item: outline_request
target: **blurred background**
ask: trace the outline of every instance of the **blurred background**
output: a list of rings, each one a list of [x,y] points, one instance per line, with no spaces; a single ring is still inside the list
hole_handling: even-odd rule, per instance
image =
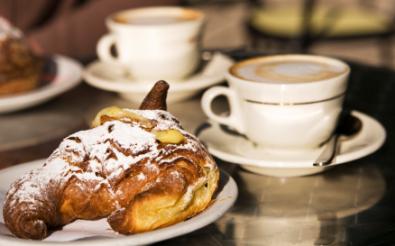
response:
[[[102,0],[66,0],[62,1],[40,0],[33,1],[19,0],[2,0],[0,4],[0,15],[4,16],[24,31],[31,45],[39,52],[64,54],[86,62],[93,60],[95,56],[95,45],[101,35],[107,32],[104,22],[106,16],[121,9],[153,5],[177,5],[190,6],[202,10],[207,16],[207,20],[203,43],[204,48],[225,50],[240,49],[257,50],[267,53],[298,53],[303,52],[322,54],[379,66],[394,67],[392,58],[395,15],[394,0],[336,0],[332,1],[314,0],[154,0],[150,1],[138,0],[120,0],[116,1]]]
[[[354,0],[336,1],[304,0],[252,1],[215,1],[219,5],[215,7],[208,5],[202,7],[209,17],[207,32],[204,40],[207,47],[214,48],[221,45],[229,47],[244,47],[271,53],[295,53],[306,52],[327,55],[374,65],[381,65],[389,67],[393,67],[392,55],[393,51],[394,17],[394,1],[390,0],[372,1]]]

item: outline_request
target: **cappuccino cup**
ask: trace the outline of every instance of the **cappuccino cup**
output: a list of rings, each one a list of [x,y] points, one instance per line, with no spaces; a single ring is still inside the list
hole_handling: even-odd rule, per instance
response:
[[[212,87],[204,93],[201,103],[204,112],[212,121],[228,126],[245,135],[253,142],[269,149],[278,150],[296,150],[316,148],[329,139],[335,128],[340,114],[347,86],[347,81],[350,69],[347,64],[339,60],[326,57],[310,55],[277,55],[275,56],[259,57],[242,61],[232,66],[228,71],[226,77],[230,87]],[[227,116],[217,114],[211,109],[212,100],[221,95],[227,97],[231,113]]]
[[[103,62],[119,66],[125,69],[132,78],[145,80],[170,79],[181,79],[189,75],[195,71],[200,61],[200,39],[204,17],[203,13],[199,11],[191,9],[178,7],[148,7],[122,11],[109,16],[106,20],[106,24],[111,32],[102,37],[97,44],[97,52],[99,59]],[[117,53],[116,57],[111,53],[111,46],[115,46]]]

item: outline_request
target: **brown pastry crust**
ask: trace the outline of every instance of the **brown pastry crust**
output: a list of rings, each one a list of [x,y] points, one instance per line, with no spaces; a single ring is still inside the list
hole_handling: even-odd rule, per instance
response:
[[[29,76],[11,79],[5,82],[1,83],[0,84],[0,96],[7,95],[9,95],[32,90],[38,87],[39,81],[39,73],[35,74],[33,74]]]
[[[110,225],[117,233],[128,234],[147,231],[177,223],[191,217],[204,210],[210,203],[217,186],[219,178],[219,171],[214,161],[205,148],[196,138],[182,129],[176,119],[164,110],[133,110],[114,108],[100,112],[94,123],[96,127],[89,130],[78,132],[66,138],[47,160],[43,167],[26,175],[14,183],[7,194],[3,212],[6,225],[15,235],[22,238],[41,239],[46,237],[49,229],[69,223],[77,219],[97,219],[107,217]],[[182,138],[174,137],[174,132],[182,134]],[[160,140],[155,136],[158,132],[162,132]],[[153,93],[157,96],[163,96],[163,92]]]
[[[6,38],[0,41],[0,95],[8,95],[31,90],[37,87],[42,66],[42,61],[32,53],[22,39],[18,38]]]
[[[150,91],[144,99],[140,106],[140,109],[143,110],[157,109],[162,110],[167,110],[166,100],[167,94],[169,87],[168,83],[162,80],[156,82],[152,89]]]

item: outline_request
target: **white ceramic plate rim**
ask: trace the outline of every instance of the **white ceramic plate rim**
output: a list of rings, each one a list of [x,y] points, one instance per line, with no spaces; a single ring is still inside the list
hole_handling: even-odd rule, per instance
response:
[[[32,91],[15,95],[9,96],[0,97],[0,112],[9,112],[33,106],[48,100],[78,85],[81,81],[82,65],[76,61],[70,58],[64,56],[58,55],[54,55],[52,58],[56,64],[57,70],[55,79],[48,84],[38,89],[32,90]]]
[[[374,152],[380,148],[384,144],[386,137],[386,132],[384,128],[378,121],[371,117],[361,112],[356,111],[352,111],[352,114],[360,119],[363,123],[363,125],[369,125],[374,128],[377,136],[375,142],[372,142],[367,146],[351,152],[338,155],[336,158],[335,162],[325,167],[327,167],[342,164],[361,158],[370,154]],[[258,167],[273,168],[282,168],[286,169],[291,168],[323,168],[321,167],[314,167],[312,164],[314,163],[308,163],[305,161],[292,161],[292,163],[286,163],[282,160],[276,161],[271,161],[260,159],[256,159],[250,158],[236,154],[225,152],[218,149],[214,147],[208,143],[207,145],[210,153],[220,159],[241,165],[254,166]],[[203,137],[202,142],[206,141]],[[370,129],[366,129],[362,131],[366,131]]]
[[[136,81],[125,79],[110,81],[104,78],[97,76],[94,72],[99,67],[104,65],[104,63],[100,61],[95,61],[88,65],[85,69],[82,74],[83,77],[87,83],[93,86],[104,90],[123,93],[132,92],[138,93],[139,92],[147,92],[152,86],[152,81]],[[218,83],[225,79],[225,70],[218,70],[214,72],[209,74],[192,75],[192,76],[181,81],[176,82],[168,81],[170,85],[170,91],[175,92],[188,91],[199,90]],[[225,57],[230,61],[230,64],[234,62],[227,56],[223,54],[218,54]],[[114,66],[111,64],[106,64],[106,66]]]
[[[69,245],[73,246],[78,245],[83,245],[106,246],[111,245],[118,246],[150,244],[172,238],[189,233],[212,223],[222,216],[235,202],[238,194],[238,189],[236,183],[230,175],[223,171],[221,171],[221,177],[225,177],[227,181],[223,186],[222,190],[218,193],[215,201],[211,206],[201,213],[188,220],[160,229],[149,232],[116,238],[104,238],[81,241],[58,242],[36,241],[21,239],[0,235],[0,245],[14,246],[35,245],[42,245],[46,246],[57,245]],[[42,165],[45,159],[41,159],[35,161],[19,164],[15,166],[0,170],[0,183],[2,176],[17,170],[25,172],[38,167]]]

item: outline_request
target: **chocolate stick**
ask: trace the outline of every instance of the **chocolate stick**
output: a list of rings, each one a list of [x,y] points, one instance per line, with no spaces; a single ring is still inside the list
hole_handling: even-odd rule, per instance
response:
[[[167,94],[168,88],[169,90],[169,85],[166,81],[162,80],[158,81],[157,81],[145,98],[141,104],[139,109],[144,110],[153,110],[158,109],[163,110],[167,110],[166,100]]]

